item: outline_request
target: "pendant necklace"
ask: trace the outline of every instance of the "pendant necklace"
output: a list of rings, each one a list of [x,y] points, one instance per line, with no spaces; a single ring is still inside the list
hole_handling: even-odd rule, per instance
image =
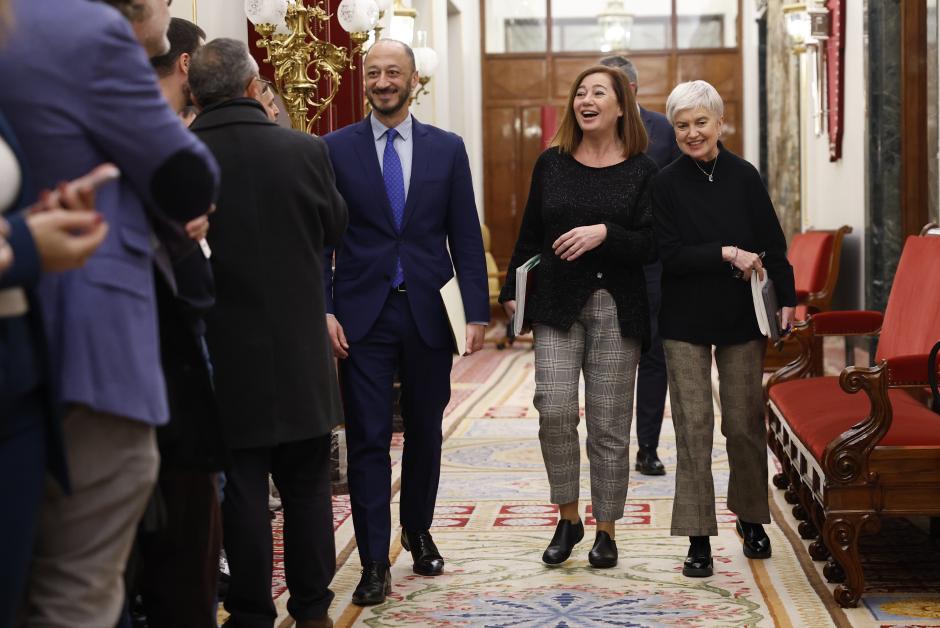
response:
[[[708,177],[708,182],[714,182],[713,175],[717,162],[718,157],[717,154],[714,161],[710,172],[708,172],[700,166],[697,160],[693,158],[693,161],[697,167],[702,173]]]

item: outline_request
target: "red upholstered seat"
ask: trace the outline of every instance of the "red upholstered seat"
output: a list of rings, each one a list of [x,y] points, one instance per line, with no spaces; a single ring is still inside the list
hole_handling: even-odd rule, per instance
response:
[[[795,287],[798,294],[808,295],[820,291],[825,287],[830,267],[830,261],[834,237],[833,231],[809,231],[794,235],[787,252],[787,257],[793,267],[794,273]]]
[[[770,388],[768,396],[786,418],[792,430],[817,460],[822,461],[826,447],[841,434],[855,424],[863,420],[870,412],[869,397],[863,392],[849,394],[843,391],[839,385],[838,377],[822,377],[784,382]],[[893,389],[888,392],[892,405],[893,415],[892,425],[878,446],[940,446],[940,417],[902,390]]]

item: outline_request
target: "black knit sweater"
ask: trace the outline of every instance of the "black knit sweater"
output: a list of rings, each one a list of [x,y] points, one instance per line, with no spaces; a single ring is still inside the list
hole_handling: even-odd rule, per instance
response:
[[[757,171],[751,164],[719,145],[720,151],[716,162],[701,165],[706,172],[714,172],[712,183],[691,157],[684,156],[663,169],[655,178],[652,185],[655,230],[663,269],[659,330],[662,338],[709,345],[737,344],[761,338],[753,307],[750,284],[734,277],[729,264],[722,260],[721,246],[734,246],[755,253],[766,252],[763,264],[775,285],[779,306],[795,306],[796,300],[792,268],[786,258],[787,244],[772,203]]]
[[[655,252],[649,184],[657,169],[653,161],[643,154],[609,167],[595,168],[586,166],[555,148],[549,148],[539,157],[534,168],[529,196],[519,235],[500,297],[500,302],[515,299],[515,269],[536,253],[541,253],[537,289],[531,304],[527,304],[527,315],[532,321],[567,330],[574,322],[590,296],[596,289],[606,289],[615,299],[622,336],[640,340],[645,348],[649,342],[649,315],[643,265],[655,259]],[[602,223],[607,226],[607,238],[600,246],[572,261],[561,260],[553,251],[552,244],[560,236],[576,227]]]

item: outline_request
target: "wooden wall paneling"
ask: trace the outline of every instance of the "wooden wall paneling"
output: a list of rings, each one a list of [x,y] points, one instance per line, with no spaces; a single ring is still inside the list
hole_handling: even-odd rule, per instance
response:
[[[548,96],[548,61],[543,58],[536,59],[526,58],[489,58],[484,60],[483,83],[484,94],[487,102],[513,100],[542,100]]]
[[[925,0],[905,0],[901,5],[902,34],[901,73],[901,224],[904,236],[917,235],[928,220],[928,188],[927,139],[924,131],[927,117],[927,9]]]
[[[726,148],[739,156],[743,156],[743,118],[741,114],[742,109],[739,101],[735,99],[730,99],[724,98],[724,126],[721,139]]]
[[[697,51],[693,53],[679,53],[677,60],[677,71],[674,85],[683,82],[695,80],[705,80],[712,84],[724,98],[735,96],[744,91],[740,85],[741,57],[737,49],[729,52],[711,52]]]
[[[525,198],[519,198],[518,187],[520,176],[520,131],[519,110],[516,106],[487,107],[484,131],[485,221],[490,230],[492,251],[500,268],[506,268],[514,246]]]

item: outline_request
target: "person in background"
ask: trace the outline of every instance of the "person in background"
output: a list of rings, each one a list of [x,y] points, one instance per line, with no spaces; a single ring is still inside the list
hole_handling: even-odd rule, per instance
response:
[[[26,190],[32,194],[78,176],[103,161],[111,161],[123,173],[119,182],[99,188],[95,206],[109,226],[107,237],[81,269],[43,275],[38,286],[38,303],[45,325],[56,408],[65,413],[62,424],[72,495],[53,482],[46,482],[24,611],[26,625],[77,627],[114,625],[124,598],[123,575],[137,527],[157,475],[158,459],[154,427],[168,420],[165,383],[161,371],[152,265],[153,251],[148,212],[158,213],[181,224],[206,213],[214,199],[218,180],[217,165],[205,147],[184,129],[161,95],[152,68],[127,19],[107,3],[72,0],[50,3],[14,0],[15,27],[0,54],[0,75],[18,88],[0,90],[0,107],[21,143],[32,182]],[[166,40],[167,0],[135,0],[121,4],[155,48]]]
[[[667,115],[684,156],[663,169],[652,184],[656,233],[663,269],[660,329],[664,342],[677,451],[676,485],[671,528],[672,536],[689,536],[690,546],[682,574],[692,577],[712,576],[713,566],[709,537],[717,534],[714,487],[711,469],[714,422],[711,372],[713,356],[718,368],[722,434],[726,437],[730,471],[726,507],[737,515],[736,529],[743,539],[743,552],[748,558],[763,559],[771,557],[770,541],[761,524],[771,523],[768,500],[766,431],[762,383],[766,339],[759,331],[750,288],[751,273],[769,274],[776,290],[783,327],[790,327],[796,302],[793,273],[786,257],[786,241],[775,211],[757,169],[721,144],[724,104],[715,88],[704,80],[679,84],[667,99]]]
[[[663,419],[667,389],[667,376],[662,341],[658,331],[658,321],[661,298],[662,263],[658,260],[644,266],[650,312],[650,349],[641,355],[637,375],[636,398],[636,429],[638,449],[634,469],[645,475],[664,475],[666,470],[658,455],[657,450]],[[646,154],[662,169],[681,155],[671,126],[664,115],[644,108],[638,104],[640,115],[649,139]],[[638,92],[638,75],[635,65],[627,58],[619,55],[603,58],[600,65],[616,68],[624,73],[634,94]]]
[[[337,184],[350,209],[350,228],[335,252],[335,270],[331,269],[332,250],[325,257],[327,318],[334,353],[340,360],[348,451],[348,479],[355,531],[363,572],[351,599],[358,605],[381,604],[391,589],[389,562],[391,471],[389,452],[392,433],[393,383],[396,370],[401,380],[405,441],[402,466],[400,521],[402,546],[412,554],[414,573],[426,576],[441,575],[445,562],[430,534],[440,475],[443,412],[449,400],[454,344],[439,290],[456,272],[468,324],[465,336],[468,354],[481,349],[489,313],[487,281],[480,225],[474,199],[468,158],[461,138],[415,120],[408,107],[418,79],[413,51],[405,43],[379,39],[363,60],[366,96],[373,110],[366,119],[325,136],[337,176]]]
[[[539,439],[551,489],[550,500],[560,507],[560,522],[541,560],[552,566],[564,562],[585,533],[580,513],[579,377],[584,375],[587,448],[590,463],[592,511],[597,523],[595,542],[587,557],[592,567],[611,568],[618,562],[614,523],[623,517],[629,477],[629,443],[635,378],[641,349],[649,345],[649,315],[643,267],[655,257],[649,186],[657,166],[644,154],[648,140],[632,93],[622,72],[599,64],[582,71],[571,86],[566,111],[552,145],[536,162],[523,220],[500,298],[510,318],[516,313],[515,269],[537,254],[542,256],[537,268],[538,288],[532,302],[526,304],[526,317],[533,325],[535,340],[535,406],[539,413]]]
[[[325,319],[321,262],[324,247],[337,245],[347,224],[347,208],[336,188],[326,146],[320,138],[270,122],[258,98],[261,88],[257,66],[244,43],[224,38],[211,41],[194,53],[188,78],[194,101],[202,109],[190,129],[217,155],[223,175],[221,194],[209,236],[216,287],[216,304],[207,317],[207,335],[225,435],[233,453],[223,501],[224,545],[231,573],[225,604],[231,628],[273,627],[277,614],[271,595],[273,553],[271,521],[268,510],[268,473],[280,492],[284,513],[284,550],[290,599],[286,608],[300,628],[331,626],[328,610],[334,594],[328,589],[336,568],[330,483],[330,433],[343,416]]]

